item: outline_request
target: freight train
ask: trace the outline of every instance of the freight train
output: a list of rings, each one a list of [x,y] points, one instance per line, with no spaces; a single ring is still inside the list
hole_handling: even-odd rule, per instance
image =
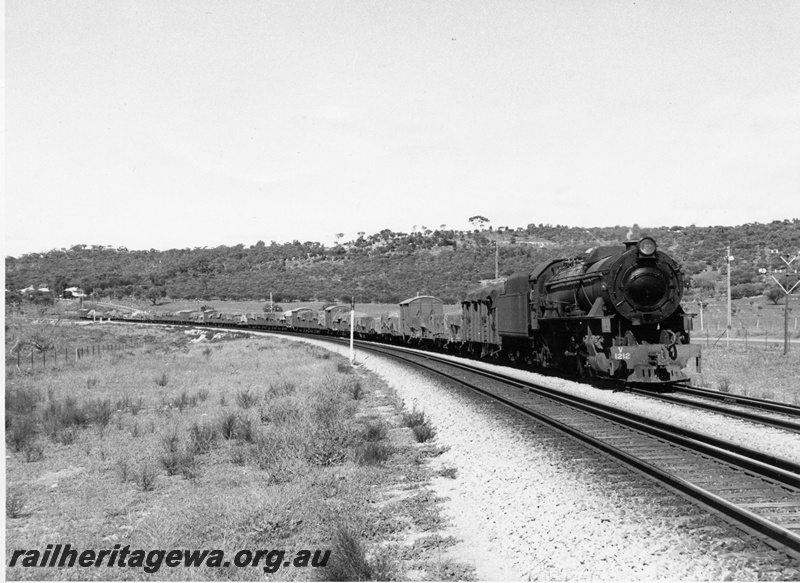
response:
[[[584,258],[554,259],[535,265],[533,269],[512,275],[505,282],[469,293],[462,301],[460,314],[445,314],[443,301],[431,296],[419,296],[400,303],[398,313],[374,317],[359,313],[352,319],[355,338],[412,346],[529,368],[571,371],[586,377],[604,377],[637,384],[669,384],[689,379],[684,369],[692,358],[699,373],[701,362],[700,346],[689,343],[693,319],[680,305],[685,284],[680,266],[667,254],[659,250],[653,238],[646,237],[620,245],[594,248]],[[340,305],[318,310],[302,307],[279,313],[227,315],[211,311],[185,311],[172,314],[137,313],[124,319],[160,323],[200,324],[263,330],[284,330],[331,335],[350,335],[351,322],[350,306]]]

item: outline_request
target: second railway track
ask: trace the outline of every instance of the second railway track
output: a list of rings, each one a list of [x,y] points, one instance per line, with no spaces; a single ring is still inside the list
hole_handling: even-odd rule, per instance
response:
[[[800,559],[800,464],[730,442],[650,419],[533,383],[433,355],[363,343],[360,348],[402,360],[449,379],[498,401],[529,417],[554,428],[609,456],[671,490],[676,492],[793,556]]]

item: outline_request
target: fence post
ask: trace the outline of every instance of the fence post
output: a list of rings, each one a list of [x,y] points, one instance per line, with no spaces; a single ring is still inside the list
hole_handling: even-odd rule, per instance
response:
[[[34,352],[32,348],[31,350],[31,370],[35,369],[34,368]]]
[[[44,349],[42,353],[43,355],[43,369],[46,369],[46,349]]]

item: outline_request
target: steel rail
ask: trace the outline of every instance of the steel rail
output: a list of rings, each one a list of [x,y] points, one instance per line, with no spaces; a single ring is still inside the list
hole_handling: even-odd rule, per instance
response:
[[[412,359],[397,354],[392,348],[361,344],[364,349],[390,356],[454,381],[578,440],[592,448],[619,460],[645,475],[707,508],[724,516],[749,532],[762,536],[779,545],[795,558],[800,558],[800,535],[750,511],[708,490],[686,480],[565,423],[464,380]],[[771,468],[755,460],[747,460],[742,456],[714,448],[710,448],[704,443],[678,437],[674,443],[692,451],[702,448],[702,453],[735,465],[795,488],[800,482],[800,476],[777,468]],[[504,380],[502,375],[484,375],[487,371],[476,369],[445,359],[435,360],[478,375],[492,377],[496,380],[517,386],[524,382],[514,379]],[[642,427],[640,423],[622,419],[613,419],[614,415],[607,416],[598,411],[603,418],[652,435],[646,426]],[[551,399],[555,396],[544,391],[541,396]],[[563,403],[584,410],[578,403]],[[424,359],[429,359],[427,354],[415,354]],[[539,392],[534,387],[528,390]],[[775,477],[783,476],[784,480]]]
[[[800,433],[800,422],[772,417],[757,413],[733,409],[720,405],[716,405],[712,403],[705,403],[693,401],[663,393],[656,393],[636,388],[629,388],[625,391],[635,394],[679,405],[713,412],[730,416],[792,432]],[[706,395],[698,395],[699,398],[707,398]],[[794,415],[800,416],[800,408]],[[742,406],[754,406],[749,404],[742,404]]]
[[[658,483],[727,518],[740,528],[764,538],[769,544],[776,545],[793,557],[800,558],[800,535],[744,508],[687,480],[673,474],[563,422],[432,367],[397,354],[401,347],[359,341],[360,347],[401,360],[454,381],[578,440],[593,449],[619,460],[640,473],[653,479]],[[798,465],[737,446],[724,449],[710,444],[717,439],[678,428],[673,436],[675,445],[696,452],[699,445],[704,448],[703,454],[733,465],[745,464],[748,472],[774,480],[793,490],[800,479],[797,471]],[[665,424],[633,414],[618,415],[618,411],[602,411],[600,407],[583,399],[569,395],[573,401],[563,404],[655,437],[653,431],[658,429],[659,436],[665,435],[668,431],[654,427]],[[426,360],[433,360],[513,386],[525,388],[544,398],[558,402],[568,394],[554,395],[553,390],[514,378],[465,365],[427,353],[406,351]],[[746,460],[746,455],[731,450],[750,451],[761,459],[772,459],[785,467],[769,467],[768,463],[755,459]],[[242,329],[238,326],[221,326],[217,323],[216,327],[234,328],[247,332],[282,332],[275,330]],[[342,342],[338,337],[325,337],[324,339]],[[693,440],[692,434],[706,441]],[[300,333],[314,338],[319,336]],[[280,335],[296,335],[284,332]],[[202,327],[196,323],[186,324]],[[767,470],[763,475],[761,469]]]
[[[792,487],[800,489],[800,464],[785,459],[695,431],[659,421],[609,405],[597,403],[591,400],[532,382],[478,368],[425,353],[415,353],[420,358],[436,361],[440,363],[532,392],[618,423],[626,425],[639,431],[697,451],[701,451],[714,458],[758,473]]]
[[[746,396],[720,392],[678,383],[672,386],[673,391],[708,399],[731,402],[784,414],[791,416],[800,417],[800,406]]]

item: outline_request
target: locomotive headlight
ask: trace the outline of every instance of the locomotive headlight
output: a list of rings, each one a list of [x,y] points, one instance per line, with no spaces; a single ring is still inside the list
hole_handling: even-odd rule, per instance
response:
[[[638,250],[640,255],[647,256],[652,256],[656,251],[656,244],[654,240],[649,237],[645,237],[639,241],[638,246]]]

